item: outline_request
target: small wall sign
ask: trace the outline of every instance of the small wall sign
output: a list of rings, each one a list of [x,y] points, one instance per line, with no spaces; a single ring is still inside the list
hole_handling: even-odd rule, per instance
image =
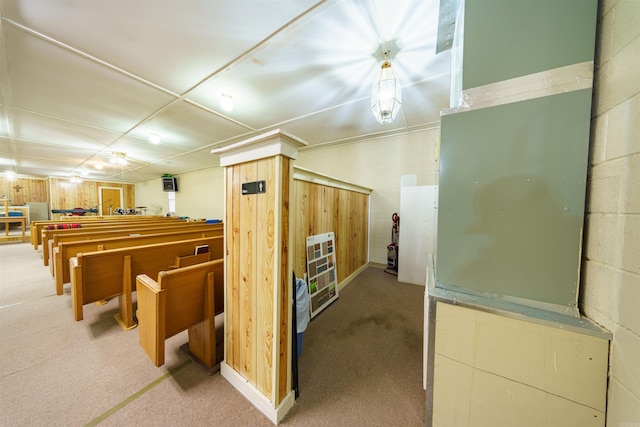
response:
[[[266,181],[262,180],[263,181],[258,181],[246,183],[242,183],[242,195],[257,194],[266,192]]]

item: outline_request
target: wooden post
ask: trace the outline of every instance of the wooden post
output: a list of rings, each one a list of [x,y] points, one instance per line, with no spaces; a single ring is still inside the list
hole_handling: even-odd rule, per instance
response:
[[[293,405],[295,399],[291,376],[291,294],[292,284],[290,248],[290,220],[289,209],[293,159],[297,157],[297,149],[308,144],[279,129],[212,152],[220,155],[220,165],[225,167],[225,358],[221,365],[221,374],[275,424],[279,423]]]

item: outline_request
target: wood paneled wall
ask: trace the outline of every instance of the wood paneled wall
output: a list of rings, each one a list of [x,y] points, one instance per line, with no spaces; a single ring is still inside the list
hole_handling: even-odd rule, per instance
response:
[[[51,190],[50,205],[50,209],[97,208],[99,203],[99,187],[123,188],[123,208],[134,208],[135,198],[135,184],[130,184],[96,181],[84,181],[80,183],[73,183],[66,179],[53,178],[49,178],[49,183]]]
[[[48,182],[46,179],[22,178],[8,179],[0,175],[0,198],[3,194],[10,200],[12,205],[23,205],[29,202],[48,202]]]
[[[96,181],[84,181],[80,183],[72,183],[68,179],[54,178],[43,179],[31,178],[21,178],[9,179],[0,176],[0,196],[6,195],[12,205],[23,205],[30,202],[48,202],[51,209],[96,208],[99,202],[99,187],[123,188],[123,196],[124,208],[134,208],[135,198],[135,185],[131,184]]]
[[[339,285],[352,274],[368,262],[369,194],[371,190],[350,184],[300,168],[294,168],[293,195],[291,210],[293,217],[293,268],[298,278],[306,272],[306,237],[333,231],[335,233],[337,262],[336,266]]]
[[[286,396],[290,388],[287,367],[288,347],[290,338],[288,325],[291,293],[289,287],[288,228],[280,224],[288,224],[289,210],[288,190],[290,159],[282,156],[276,156],[226,167],[226,256],[225,260],[226,282],[225,310],[226,314],[225,362],[244,377],[252,385],[276,404]],[[242,183],[266,180],[266,193],[242,195]],[[282,367],[278,373],[273,370],[276,366]],[[283,189],[280,182],[280,175],[284,181]]]

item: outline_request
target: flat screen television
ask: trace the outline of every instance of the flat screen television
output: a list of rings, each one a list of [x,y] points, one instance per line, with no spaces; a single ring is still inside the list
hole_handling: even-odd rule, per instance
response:
[[[178,191],[177,177],[162,177],[162,185],[163,191],[168,192],[174,192]]]

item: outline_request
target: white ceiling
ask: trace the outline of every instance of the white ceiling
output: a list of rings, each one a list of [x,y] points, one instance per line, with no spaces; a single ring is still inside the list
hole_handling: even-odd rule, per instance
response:
[[[450,57],[448,52],[437,54],[438,0],[0,0],[0,173],[9,170],[21,176],[69,177],[86,173],[85,179],[133,182],[214,166],[219,162],[211,150],[279,127],[313,145],[340,143],[428,128],[439,122],[439,111],[448,107]],[[370,113],[369,97],[386,49],[390,50],[392,66],[402,86],[403,105],[393,124],[379,125]],[[222,93],[232,94],[235,106],[232,112],[224,112],[218,102]],[[124,166],[109,163],[113,151],[126,153],[128,164]],[[151,131],[159,134],[163,141],[157,146],[147,141]],[[94,168],[96,163],[104,164],[102,171]]]

